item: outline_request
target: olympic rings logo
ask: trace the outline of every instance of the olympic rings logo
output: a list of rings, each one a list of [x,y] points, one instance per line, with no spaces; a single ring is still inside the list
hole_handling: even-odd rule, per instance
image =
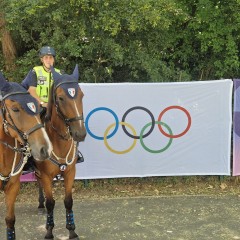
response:
[[[151,153],[161,153],[165,151],[169,148],[173,141],[173,139],[179,138],[186,134],[189,130],[191,126],[191,117],[189,112],[184,108],[180,106],[174,105],[166,108],[159,114],[157,122],[155,120],[153,114],[147,108],[140,106],[136,106],[129,109],[123,114],[121,122],[118,117],[114,111],[109,108],[105,107],[100,107],[96,108],[89,112],[86,118],[85,125],[87,132],[91,137],[95,139],[104,141],[104,143],[108,150],[114,153],[119,154],[124,154],[130,152],[134,148],[139,138],[142,148]],[[176,109],[181,111],[185,114],[188,119],[186,128],[182,132],[178,134],[173,134],[172,130],[166,123],[162,122],[163,115],[167,112],[174,109]],[[89,121],[92,116],[99,111],[105,111],[111,114],[114,118],[115,122],[109,125],[106,129],[103,136],[98,136],[91,131],[89,127]],[[139,135],[137,135],[136,131],[133,126],[125,121],[128,114],[135,110],[141,110],[146,112],[150,117],[152,122],[147,123],[141,130]],[[127,136],[133,139],[133,142],[130,147],[126,149],[121,151],[113,149],[108,143],[108,139],[112,138],[118,130],[120,124],[124,132]],[[160,133],[169,138],[169,140],[165,147],[156,150],[148,148],[142,139],[147,138],[152,132],[156,124],[157,125]],[[146,133],[146,129],[150,127],[150,128]],[[126,129],[130,129],[131,133]],[[112,132],[109,131],[113,128]]]

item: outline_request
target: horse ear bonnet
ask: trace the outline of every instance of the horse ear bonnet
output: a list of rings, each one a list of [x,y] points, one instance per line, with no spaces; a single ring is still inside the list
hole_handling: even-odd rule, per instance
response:
[[[76,98],[79,86],[78,83],[79,74],[78,69],[78,65],[76,65],[74,70],[72,74],[70,75],[66,74],[62,74],[62,75],[55,71],[56,70],[52,67],[51,66],[51,70],[54,82],[54,85],[57,86],[61,87],[65,92],[68,97],[72,98]],[[75,94],[73,94],[71,93],[75,92]]]
[[[79,77],[79,75],[78,64],[76,64],[75,68],[72,74],[72,77],[76,80],[78,81]]]
[[[50,67],[52,75],[54,82],[55,85],[57,85],[64,82],[64,83],[68,83],[69,81],[73,82],[77,82],[78,84],[79,73],[78,69],[78,65],[76,64],[75,68],[72,74],[71,75],[65,74],[61,74],[55,71],[55,70],[52,66]]]
[[[40,109],[39,109],[37,100],[29,94],[25,88],[19,84],[14,82],[8,82],[4,77],[0,71],[0,89],[2,97],[3,99],[6,95],[10,94],[10,95],[5,98],[10,100],[18,102],[21,106],[28,114],[33,115],[38,114]],[[34,108],[34,109],[36,111],[30,110]],[[28,106],[32,106],[31,108]]]
[[[54,82],[56,85],[61,82],[62,75],[55,71],[55,70],[52,66],[50,67],[52,75]]]
[[[3,95],[5,91],[6,92],[7,92],[11,90],[11,86],[10,84],[5,78],[2,73],[1,71],[0,74],[0,90],[2,93]]]
[[[25,78],[22,82],[23,88],[24,86],[27,90],[28,87],[26,87],[26,83],[30,82],[33,77],[33,70],[30,70]]]

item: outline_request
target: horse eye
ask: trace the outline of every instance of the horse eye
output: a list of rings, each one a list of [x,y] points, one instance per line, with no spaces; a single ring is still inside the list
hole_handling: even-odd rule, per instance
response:
[[[60,96],[58,99],[60,100],[58,101],[64,101],[64,98]]]
[[[15,112],[19,112],[19,109],[15,107],[16,108],[12,108],[12,111]]]

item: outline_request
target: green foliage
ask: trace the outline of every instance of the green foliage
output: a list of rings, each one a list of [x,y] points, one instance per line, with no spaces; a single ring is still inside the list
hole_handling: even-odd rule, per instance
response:
[[[38,0],[33,1],[25,0],[7,0],[6,4],[5,13],[8,25],[16,44],[18,54],[16,76],[23,78],[32,67],[39,63],[38,51],[42,45],[52,45],[57,51],[57,67],[71,72],[75,64],[79,63],[81,74],[81,81],[88,82],[122,82],[129,81],[144,82],[185,81],[190,80],[228,78],[239,76],[239,27],[240,19],[239,12],[240,2],[233,0],[226,1],[206,0],[157,0],[71,0],[67,1],[59,0],[48,1]]]
[[[234,0],[225,1],[207,0],[192,1],[180,0],[179,2],[183,7],[188,16],[185,22],[182,23],[183,33],[178,33],[179,38],[178,42],[180,43],[174,57],[181,56],[182,65],[189,69],[192,76],[197,79],[213,79],[237,77],[239,74],[239,30],[240,17],[239,13],[240,3]]]

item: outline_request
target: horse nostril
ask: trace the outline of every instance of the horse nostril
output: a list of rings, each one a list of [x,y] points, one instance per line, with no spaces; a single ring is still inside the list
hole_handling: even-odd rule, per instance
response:
[[[87,134],[85,134],[81,132],[77,131],[76,133],[75,131],[73,135],[72,135],[74,139],[75,140],[79,142],[84,140],[86,135]]]
[[[47,159],[49,156],[48,152],[46,147],[42,147],[40,151],[41,158],[43,159]]]

